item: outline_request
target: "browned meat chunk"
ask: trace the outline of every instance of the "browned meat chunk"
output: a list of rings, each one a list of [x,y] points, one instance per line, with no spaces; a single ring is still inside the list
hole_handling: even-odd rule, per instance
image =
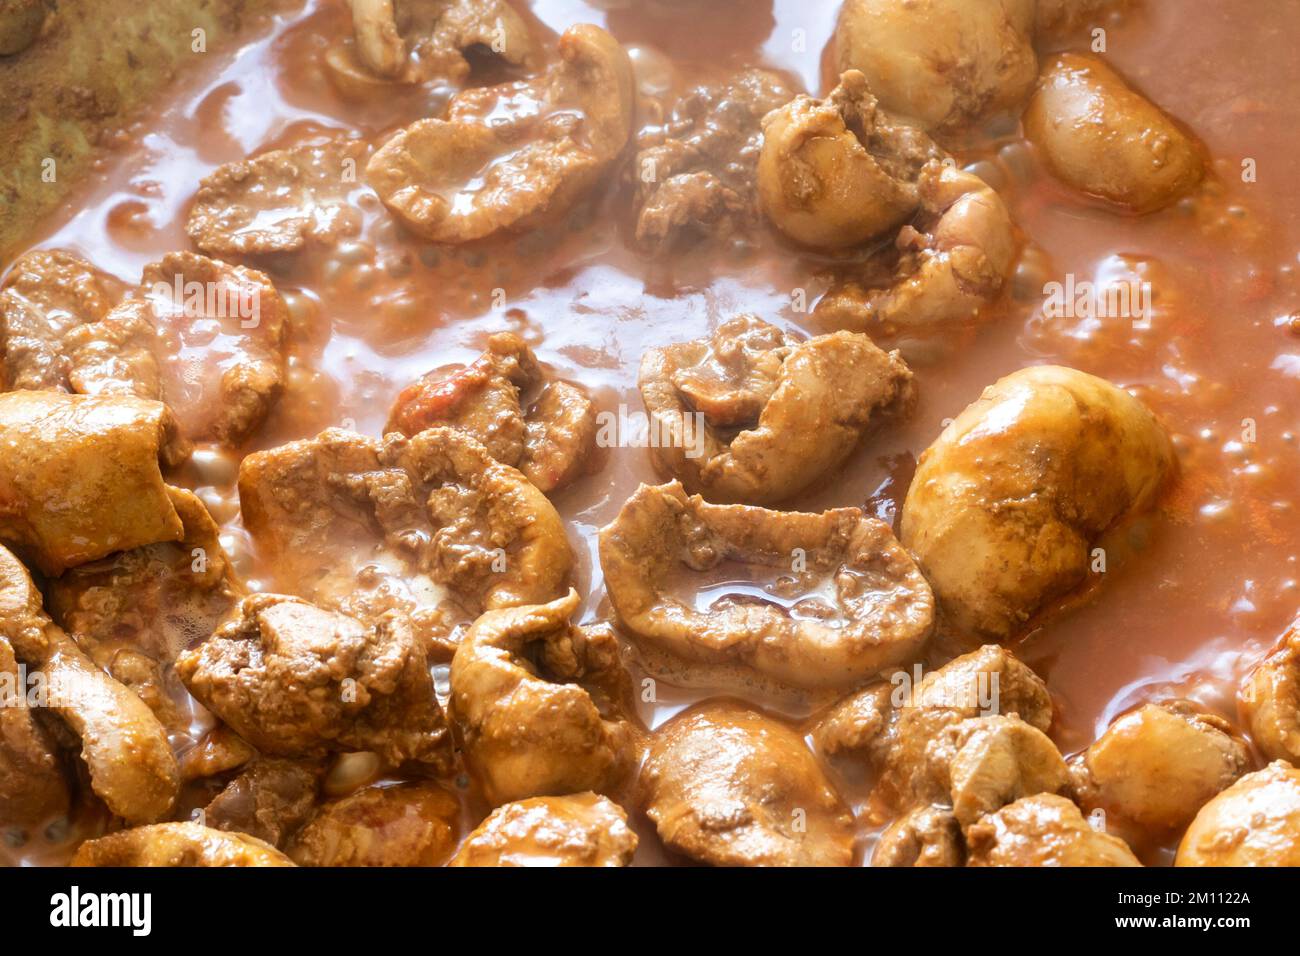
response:
[[[181,539],[184,530],[160,473],[159,460],[175,461],[179,446],[174,418],[163,404],[126,397],[87,397],[40,391],[16,391],[0,395],[0,445],[7,450],[0,460],[0,539],[14,547],[49,576],[120,550]]]
[[[455,429],[434,426],[409,439],[391,432],[382,442],[332,428],[316,438],[247,456],[241,466],[239,485],[244,524],[285,585],[312,601],[371,622],[392,607],[403,610],[423,637],[449,655],[454,650],[453,625],[471,620],[484,610],[553,600],[564,593],[572,558],[561,520],[548,500],[517,471],[494,460],[478,442]]]
[[[47,590],[50,613],[97,665],[137,693],[171,732],[185,732],[191,716],[178,706],[177,696],[183,692],[170,676],[177,654],[209,636],[245,592],[236,578],[218,538],[219,530],[202,502],[188,491],[171,487],[168,492],[185,529],[180,542],[162,542],[122,552],[71,569],[49,583]]]
[[[351,194],[360,188],[359,178],[369,154],[368,144],[357,140],[338,140],[267,152],[255,157],[223,165],[201,181],[185,230],[198,248],[212,255],[229,256],[295,252],[310,243],[331,245],[360,231],[360,211],[351,202]]]
[[[737,73],[722,82],[693,88],[681,96],[661,123],[643,129],[638,136],[634,173],[638,182],[636,240],[648,253],[661,254],[704,236],[726,238],[757,223],[756,165],[762,140],[761,121],[767,113],[787,103],[793,95],[780,77],[764,70],[748,69]]]
[[[882,420],[901,416],[915,399],[911,372],[898,354],[881,352],[866,335],[840,332],[800,342],[756,317],[745,315],[721,324],[711,337],[648,350],[640,363],[639,385],[655,434],[669,438],[651,444],[656,462],[687,487],[711,500],[767,504],[790,498],[840,465]]]
[[[1300,769],[1278,760],[1262,770],[1247,774],[1204,806],[1187,830],[1179,846],[1175,862],[1176,866],[1231,867],[1258,866],[1281,867],[1300,867]]]
[[[25,567],[7,550],[0,547],[0,635],[12,648],[18,660],[42,675],[47,697],[45,704],[82,743],[81,755],[90,776],[91,787],[113,814],[133,824],[157,821],[172,811],[180,787],[179,771],[165,732],[155,716],[133,692],[97,668],[75,643],[49,619],[42,606],[42,596]]]
[[[1300,623],[1292,625],[1276,648],[1254,669],[1243,684],[1241,695],[1242,707],[1255,745],[1270,760],[1286,760],[1300,767]]]
[[[412,761],[441,771],[448,765],[450,740],[442,713],[435,698],[425,648],[399,612],[388,612],[372,626],[295,598],[271,594],[255,594],[243,599],[236,614],[198,647],[184,652],[177,658],[176,671],[192,694],[262,753],[288,756],[319,755],[329,751],[372,750],[393,767]]]
[[[900,809],[932,805],[949,806],[963,826],[1025,794],[1068,791],[1068,773],[1064,760],[1045,733],[1052,721],[1052,706],[1046,687],[1037,675],[1003,648],[989,645],[954,660],[923,677],[915,686],[895,685],[903,694],[899,706],[881,718],[885,728],[870,735],[845,741],[877,763],[882,774],[874,797],[880,805]],[[880,700],[878,691],[867,700]]]
[[[1194,187],[1204,175],[1203,149],[1161,110],[1133,89],[1101,59],[1065,53],[1047,65],[1024,117],[1025,134],[1054,175],[1073,188],[1140,214],[1168,206]]]
[[[1156,832],[1185,828],[1204,804],[1235,781],[1249,768],[1249,748],[1223,719],[1200,711],[1188,701],[1172,701],[1159,704],[1149,704],[1117,719],[1078,759],[1076,787],[1081,805],[1085,810],[1098,806]]]
[[[1074,803],[1063,797],[1047,794],[1024,797],[968,828],[969,866],[1054,867],[1132,867],[1141,865],[1123,840],[1092,828]]]
[[[600,559],[610,599],[623,626],[638,638],[689,661],[741,664],[784,685],[802,688],[846,687],[917,654],[929,635],[933,622],[933,598],[924,578],[884,523],[864,516],[857,508],[843,508],[816,514],[771,511],[743,505],[712,505],[687,493],[675,482],[658,487],[642,485],[611,524],[600,531]],[[782,578],[765,589],[772,599],[722,596],[701,610],[695,585],[680,597],[673,585],[684,576],[691,583],[728,560],[735,562],[778,571]]]
[[[853,859],[852,817],[798,733],[780,723],[737,705],[719,702],[674,718],[656,733],[640,779],[646,811],[666,846],[698,861],[721,866],[849,866]]]
[[[273,847],[253,837],[211,829],[195,823],[173,822],[133,828],[83,843],[71,861],[73,867],[204,867],[293,866],[292,862]]]
[[[550,604],[489,611],[479,617],[460,644],[451,667],[451,715],[459,726],[465,763],[493,805],[535,796],[610,789],[626,775],[633,763],[632,730],[621,709],[629,688],[615,636],[608,628],[572,626],[568,619],[579,603],[576,591]]]
[[[460,867],[622,867],[631,863],[638,841],[635,833],[629,828],[625,811],[606,798],[590,792],[567,796],[534,798],[504,805],[495,810],[467,839],[450,865]]]
[[[598,27],[584,24],[569,28],[559,40],[560,63],[538,78],[500,86],[467,90],[453,98],[443,119],[418,120],[389,139],[369,161],[365,177],[391,212],[416,234],[434,241],[456,243],[479,239],[504,230],[523,231],[563,215],[595,183],[623,149],[631,133],[634,85],[630,61],[618,42]]]
[[[28,705],[29,684],[8,640],[0,635],[0,836],[17,830],[23,836],[25,830],[43,825],[52,818],[67,812],[70,799],[68,784],[55,743],[48,731],[37,722],[35,710]]]
[[[454,851],[459,833],[460,805],[452,794],[433,783],[409,783],[391,786],[366,788],[339,800],[321,806],[313,818],[300,830],[288,849],[289,856],[301,866],[438,866],[444,864]]]
[[[532,68],[539,55],[526,22],[506,0],[348,0],[352,15],[356,57],[360,65],[378,77],[396,82],[415,83],[442,77],[458,82],[465,80],[472,68],[464,53],[474,47],[483,47],[510,63]]]
[[[1144,404],[1107,381],[1064,367],[1040,366],[1020,370],[998,381],[962,412],[921,456],[904,506],[901,539],[917,559],[934,589],[945,617],[957,632],[995,642],[1010,638],[1047,603],[1079,585],[1087,576],[1092,546],[1104,532],[1151,507],[1176,465],[1170,437]]]
[[[871,865],[877,867],[958,867],[964,864],[965,846],[960,825],[950,810],[942,807],[917,807],[894,822],[882,834],[871,859]]]
[[[25,254],[15,262],[0,292],[0,387],[7,389],[39,389],[72,390],[68,378],[75,365],[63,346],[64,336],[73,329],[100,321],[113,305],[107,277],[75,254],[58,250],[39,250]]]
[[[554,490],[576,478],[595,444],[595,408],[583,390],[559,380],[543,386],[544,373],[531,349],[515,333],[497,333],[490,337],[487,351],[470,365],[437,369],[402,391],[395,400],[385,431],[396,431],[410,437],[436,424],[455,427],[478,439],[497,461],[517,468],[544,493]],[[525,410],[525,400],[532,393],[539,393],[533,405]]]
[[[1038,68],[1032,44],[1036,0],[845,0],[834,37],[840,70],[861,69],[887,110],[916,119],[926,127],[947,131],[981,119],[1017,109],[1028,95]]]
[[[757,182],[764,210],[775,226],[792,239],[813,247],[831,249],[855,246],[897,228],[912,216],[922,202],[918,182],[925,163],[945,156],[924,132],[881,111],[861,71],[845,71],[838,86],[822,101],[803,94],[764,119],[762,151],[757,170]]]
[[[193,746],[186,750],[180,757],[181,778],[187,782],[223,774],[241,767],[257,757],[255,750],[226,725],[218,723]]]
[[[892,249],[874,256],[816,304],[816,317],[829,325],[869,331],[877,342],[897,344],[907,356],[912,350],[932,352],[947,336],[978,321],[998,298],[1014,264],[1017,250],[1014,229],[1006,205],[996,192],[975,175],[936,161],[924,166],[919,177],[920,215],[898,231]]]
[[[322,768],[313,763],[264,757],[253,762],[229,783],[203,810],[203,824],[215,829],[246,834],[278,848],[283,848],[291,836],[307,821],[315,807]]]

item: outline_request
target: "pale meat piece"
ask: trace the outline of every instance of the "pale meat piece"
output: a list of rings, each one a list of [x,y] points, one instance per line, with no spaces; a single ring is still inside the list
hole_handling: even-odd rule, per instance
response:
[[[596,443],[596,417],[594,407],[584,390],[563,381],[546,382],[547,376],[528,345],[515,333],[501,332],[489,337],[487,350],[470,365],[446,367],[432,371],[397,395],[384,432],[396,431],[409,437],[437,424],[460,429],[481,442],[498,462],[517,468],[543,492],[551,492],[576,479]],[[531,406],[526,403],[536,394]]]
[[[497,805],[534,796],[559,795],[589,790],[609,791],[633,769],[633,729],[622,711],[631,686],[622,665],[617,639],[607,627],[577,627],[568,622],[580,599],[572,589],[565,598],[547,604],[488,611],[479,617],[460,643],[452,663],[450,714],[459,729],[462,753],[468,769],[490,804]]]
[[[895,821],[882,833],[871,858],[872,867],[961,867],[965,860],[965,846],[960,825],[950,810],[943,807],[926,806],[914,809]]]
[[[459,802],[451,793],[435,784],[422,782],[365,788],[341,799],[323,804],[290,843],[287,853],[300,867],[356,866],[424,867],[444,865],[455,849],[458,837],[461,813]]]
[[[285,586],[312,601],[370,622],[392,607],[410,616],[418,633],[448,659],[454,650],[453,628],[492,608],[548,602],[564,594],[573,557],[560,518],[546,497],[519,472],[494,460],[479,442],[454,429],[433,426],[408,439],[394,432],[379,441],[333,428],[316,437],[247,456],[241,464],[239,486],[244,525]]]
[[[1066,762],[1046,734],[1053,719],[1053,707],[1045,685],[1033,671],[1000,646],[987,645],[925,675],[915,686],[902,685],[901,705],[884,711],[886,697],[877,689],[868,689],[833,709],[815,733],[815,740],[837,743],[842,750],[861,752],[880,772],[873,798],[878,807],[900,810],[931,805],[948,807],[963,827],[1022,796],[1040,792],[1068,792],[1070,783]],[[845,710],[857,719],[845,724]],[[840,734],[828,734],[828,728],[838,728]]]
[[[637,181],[635,240],[648,254],[657,255],[681,248],[703,237],[725,239],[757,224],[756,166],[763,139],[761,123],[765,114],[786,104],[794,95],[780,76],[764,70],[746,68],[717,83],[695,87],[682,95],[661,122],[640,131],[633,171]]]
[[[465,53],[474,48],[484,48],[509,63],[532,69],[541,57],[526,22],[507,0],[347,0],[352,16],[355,56],[359,65],[377,77],[393,82],[418,83],[442,77],[458,83],[464,81],[472,70]]]
[[[60,250],[37,250],[26,254],[15,261],[0,292],[0,389],[33,389],[72,390],[68,377],[73,365],[62,344],[66,333],[81,326],[99,322],[114,304],[108,278],[76,254]]]
[[[968,865],[978,867],[1134,867],[1142,865],[1122,839],[1092,828],[1074,803],[1064,797],[1046,794],[1024,797],[966,829],[969,854]]]
[[[71,366],[67,379],[73,392],[88,395],[124,395],[151,400],[162,400],[163,386],[157,355],[157,340],[154,326],[133,306],[119,307],[98,322],[81,325],[68,331],[63,338],[63,347]]]
[[[195,744],[180,755],[180,770],[184,782],[217,776],[239,768],[252,761],[257,755],[254,749],[225,724],[218,723]]]
[[[1133,89],[1102,59],[1075,54],[1062,54],[1047,64],[1024,116],[1025,134],[1052,173],[1066,184],[1090,196],[1101,198],[1135,214],[1148,213],[1169,205],[1195,187],[1204,174],[1203,148],[1155,105]]]
[[[1270,760],[1286,760],[1300,767],[1300,623],[1291,627],[1278,645],[1252,672],[1242,686],[1241,703],[1254,744]]]
[[[853,862],[853,818],[800,736],[784,724],[732,703],[713,703],[674,718],[655,733],[640,781],[643,803],[665,846],[697,861],[718,866],[848,866]]]
[[[1106,532],[1151,508],[1177,465],[1170,437],[1144,404],[1107,381],[1069,368],[1042,366],[1020,370],[998,381],[967,407],[922,455],[904,505],[901,540],[915,556],[936,594],[943,621],[962,637],[995,642],[1009,639],[1050,602],[1080,585],[1087,578],[1091,549]]]
[[[1157,832],[1183,829],[1210,799],[1231,785],[1250,767],[1250,753],[1246,744],[1224,719],[1203,712],[1185,700],[1146,705],[1119,718],[1077,760],[1075,784],[1079,802],[1085,811],[1098,807]]]
[[[847,687],[918,654],[933,625],[933,598],[925,579],[885,524],[849,507],[816,514],[771,511],[743,505],[712,505],[686,494],[679,482],[658,486],[642,485],[600,535],[599,554],[608,594],[621,623],[633,636],[689,661],[740,664],[779,683],[798,688]],[[678,594],[674,583],[712,569],[727,560],[776,569],[786,578],[772,601],[720,598],[707,608],[698,610],[693,587],[685,598]]]
[[[30,681],[19,680],[24,674],[8,640],[0,635],[0,831],[24,833],[68,812],[70,804],[70,794],[61,756],[52,735],[38,722],[36,712],[28,703]]]
[[[858,69],[864,73],[882,105],[892,113],[915,119],[928,129],[947,132],[985,118],[1015,111],[1030,93],[1037,71],[1037,59],[1032,45],[1036,0],[847,0],[841,8],[834,41],[839,70]]]
[[[882,352],[864,335],[841,331],[800,342],[754,316],[743,315],[719,325],[711,337],[650,349],[641,360],[638,383],[657,441],[651,443],[652,455],[660,468],[681,481],[687,490],[713,501],[770,504],[790,498],[844,463],[863,439],[883,422],[903,416],[912,406],[915,396],[912,374],[897,353]]]
[[[631,863],[638,841],[622,808],[605,797],[590,793],[580,793],[568,796],[534,798],[504,805],[495,810],[471,833],[450,865],[457,867],[623,867]]]
[[[81,743],[81,757],[89,774],[91,788],[114,815],[133,825],[163,819],[173,808],[180,788],[179,770],[162,725],[136,694],[100,670],[45,613],[41,594],[24,565],[8,550],[0,547],[0,635],[12,648],[18,660],[41,674],[46,691],[48,711],[61,720]]]
[[[243,770],[222,789],[203,810],[203,824],[214,829],[245,834],[281,849],[314,812],[323,768],[315,762],[260,757]]]
[[[161,403],[121,396],[95,397],[26,390],[0,394],[0,498],[0,538],[46,574],[53,575],[117,551],[183,538],[184,530],[161,475],[160,458],[169,465],[179,461],[182,447],[172,413]]]
[[[815,248],[832,249],[853,247],[898,228],[915,213],[921,203],[920,173],[928,161],[945,158],[943,153],[923,131],[882,111],[862,72],[849,69],[840,78],[840,83],[824,100],[802,95],[764,118],[762,148],[757,170],[759,195],[766,215],[781,232],[798,242]]]
[[[337,751],[375,751],[387,765],[418,764],[441,773],[450,763],[450,737],[435,695],[424,646],[400,612],[389,612],[370,625],[292,597],[263,593],[244,597],[235,613],[211,637],[178,657],[175,669],[190,693],[263,754],[286,756],[318,756]]]
[[[252,158],[224,164],[201,181],[185,228],[191,240],[204,252],[219,256],[257,255],[296,252],[310,245],[329,246],[360,232],[361,212],[349,201],[353,192],[360,188],[360,178],[371,149],[360,140],[335,140],[266,152]]]
[[[46,585],[50,614],[97,665],[137,693],[172,733],[186,731],[190,716],[177,707],[170,672],[179,652],[207,638],[245,593],[219,541],[219,529],[200,500],[188,490],[168,488],[170,497],[184,527],[184,537],[179,542],[162,542],[117,553],[71,569]]]
[[[443,118],[419,120],[395,134],[369,160],[365,178],[393,214],[416,235],[439,242],[458,243],[480,239],[502,231],[524,231],[559,218],[594,185],[622,151],[630,137],[634,105],[634,84],[630,60],[616,40],[598,27],[584,24],[569,28],[559,40],[560,63],[538,78],[500,86],[462,91],[452,99]]]
[[[826,325],[869,331],[877,342],[898,344],[906,355],[919,343],[931,343],[979,320],[998,298],[1014,266],[1017,250],[1014,228],[1006,206],[998,194],[976,175],[936,161],[924,166],[918,179],[920,211],[915,221],[900,228],[890,251],[872,257],[819,301],[813,314]]]
[[[78,849],[70,865],[76,867],[205,867],[293,866],[293,862],[271,846],[250,836],[211,829],[193,822],[171,822],[137,827],[84,842]]]
[[[116,322],[128,328],[152,327],[161,396],[175,414],[184,438],[196,441],[214,441],[231,447],[241,444],[262,422],[282,391],[285,373],[284,334],[288,310],[268,277],[257,270],[226,264],[191,252],[171,253],[144,268],[140,288],[109,314],[105,324]]]
[[[1204,806],[1184,834],[1175,859],[1175,866],[1228,867],[1300,867],[1300,769],[1279,760],[1262,770],[1247,774]]]

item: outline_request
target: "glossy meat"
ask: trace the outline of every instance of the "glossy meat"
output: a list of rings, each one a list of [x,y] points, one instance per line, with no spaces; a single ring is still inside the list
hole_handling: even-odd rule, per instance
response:
[[[5,490],[0,516],[0,537],[49,576],[120,550],[182,538],[184,531],[161,476],[159,459],[175,460],[179,449],[174,418],[163,404],[126,397],[87,397],[48,392],[19,391],[0,394],[0,487]]]
[[[1123,840],[1092,828],[1074,803],[1063,797],[1046,794],[1040,794],[1022,799],[985,818],[968,829],[969,866],[1062,867],[1120,867],[1141,865]]]
[[[865,335],[841,332],[800,342],[754,316],[741,316],[721,324],[711,337],[647,350],[641,361],[638,384],[659,441],[651,443],[651,452],[660,468],[682,481],[687,490],[714,501],[768,504],[787,499],[835,470],[881,422],[902,417],[914,402],[912,373],[897,354],[880,351]]]
[[[824,100],[802,95],[764,119],[762,150],[757,170],[759,192],[766,215],[781,232],[800,243],[825,250],[855,246],[900,227],[920,206],[919,175],[926,162],[944,156],[924,132],[881,111],[863,73],[851,69],[841,76],[840,83]]]
[[[904,506],[901,541],[912,551],[935,591],[942,614],[956,633],[982,640],[1006,640],[1052,600],[1080,585],[1087,578],[1092,549],[1105,532],[1151,507],[1176,466],[1168,434],[1141,402],[1104,380],[1070,369],[1043,365],[1019,371],[998,381],[958,417],[922,455]]]
[[[1255,746],[1270,760],[1286,760],[1300,767],[1300,625],[1293,625],[1274,649],[1247,677],[1241,690],[1241,705]]]
[[[1149,704],[1119,718],[1082,755],[1077,769],[1079,800],[1085,810],[1098,806],[1158,832],[1181,829],[1187,825],[1206,802],[1229,786],[1249,768],[1251,758],[1246,744],[1223,719],[1200,711],[1187,701],[1173,701],[1160,704]]]
[[[877,342],[897,344],[906,356],[923,344],[928,352],[953,333],[981,319],[996,302],[1013,267],[1017,252],[1014,228],[1003,200],[979,176],[933,161],[923,168],[917,180],[921,207],[919,217],[899,230],[890,252],[872,258],[818,302],[814,315],[825,325],[869,331]]]
[[[726,239],[758,225],[756,167],[763,138],[761,122],[766,114],[788,102],[794,95],[780,76],[767,71],[747,68],[717,83],[692,88],[680,97],[660,123],[645,128],[638,136],[633,172],[637,182],[635,238],[640,248],[653,255],[665,255],[704,237]]]
[[[621,712],[630,682],[622,667],[617,639],[607,628],[578,628],[568,622],[579,601],[576,590],[565,598],[546,604],[484,612],[467,632],[452,661],[450,714],[459,728],[464,761],[489,802],[496,805],[533,796],[558,795],[589,790],[607,791],[625,777],[633,762],[632,728]]]
[[[190,822],[175,822],[136,827],[83,843],[71,861],[73,867],[207,867],[292,866],[293,862],[272,847],[252,837],[236,833],[227,833]]]
[[[929,636],[933,619],[933,599],[927,583],[885,524],[848,507],[818,514],[770,511],[742,505],[720,506],[687,496],[679,483],[656,486],[642,485],[611,524],[600,531],[600,559],[609,597],[623,626],[633,635],[690,661],[739,663],[789,686],[808,688],[845,687],[916,654]],[[676,579],[712,569],[727,559],[778,570],[785,578],[775,586],[786,596],[832,591],[833,607],[819,596],[789,610],[775,602],[721,599],[703,611],[672,592]]]
[[[984,118],[1016,110],[1029,94],[1038,67],[1032,43],[1036,0],[844,0],[834,41],[840,70],[861,69],[886,110],[918,120],[925,128],[946,131]]]
[[[567,29],[558,42],[561,62],[539,78],[498,87],[466,90],[452,99],[444,118],[419,120],[392,136],[368,161],[366,179],[392,213],[419,236],[441,242],[470,242],[505,230],[521,231],[560,217],[593,186],[630,138],[633,113],[633,79],[628,56],[611,36],[595,26],[581,25]]]
[[[1187,830],[1179,846],[1175,866],[1247,866],[1300,867],[1300,769],[1281,761],[1275,761],[1264,769],[1246,775],[1203,807]]]
[[[457,428],[481,442],[496,460],[519,469],[540,491],[551,492],[577,478],[596,441],[596,410],[582,388],[557,380],[542,386],[547,377],[529,346],[515,333],[503,332],[490,336],[487,349],[472,365],[435,370],[398,393],[384,431],[397,431],[409,437],[437,424]],[[525,401],[537,395],[529,408]]]
[[[1026,135],[1053,174],[1072,187],[1136,213],[1147,213],[1171,204],[1199,183],[1205,170],[1200,146],[1168,116],[1132,88],[1101,59],[1074,54],[1063,54],[1047,65],[1023,119]]]
[[[114,815],[133,825],[161,820],[172,810],[180,787],[179,771],[164,729],[146,705],[133,692],[97,668],[81,649],[45,615],[41,595],[25,567],[7,550],[0,547],[0,635],[12,648],[18,661],[41,675],[45,696],[44,705],[78,738],[92,789]]]
[[[168,493],[184,527],[184,536],[179,542],[163,542],[125,551],[69,570],[46,586],[50,614],[99,667],[134,690],[171,732],[184,732],[191,718],[178,710],[170,681],[171,668],[179,652],[207,638],[245,592],[219,540],[219,528],[201,501],[191,492],[169,486]]]
[[[927,806],[915,808],[896,820],[882,833],[871,858],[871,865],[875,867],[958,867],[965,863],[965,847],[960,826],[950,810],[942,807]]]
[[[409,439],[392,432],[381,441],[333,428],[316,437],[247,456],[241,464],[239,484],[243,522],[266,558],[275,562],[279,582],[314,602],[372,622],[390,608],[407,613],[420,636],[447,657],[454,651],[453,626],[470,621],[483,610],[549,601],[563,595],[573,557],[555,507],[521,473],[494,460],[478,442],[455,429],[432,426]]]
[[[28,705],[29,691],[33,689],[25,669],[21,669],[8,640],[0,635],[0,830],[25,837],[29,828],[37,828],[68,810],[70,801],[69,785],[64,773],[61,756],[52,735],[38,721],[36,709]]]
[[[631,863],[638,840],[627,824],[627,817],[622,808],[605,797],[590,793],[580,793],[568,796],[535,798],[507,804],[494,810],[469,836],[450,865],[460,867],[621,867]]]
[[[311,815],[315,808],[322,768],[318,763],[272,758],[259,758],[247,766],[218,793],[202,811],[204,825],[215,829],[245,834],[281,849]]]
[[[459,833],[460,805],[451,793],[434,783],[407,783],[398,785],[366,788],[341,799],[322,805],[310,821],[297,834],[286,852],[300,866],[436,866],[444,864],[454,851]]]
[[[450,740],[443,715],[434,696],[425,647],[399,612],[389,612],[371,626],[291,597],[262,593],[243,598],[236,613],[203,643],[180,654],[175,671],[193,695],[262,753],[287,756],[320,755],[328,751],[373,750],[391,767],[412,761],[440,771],[448,766]]]
[[[510,63],[532,67],[540,56],[526,23],[507,0],[347,0],[352,16],[356,55],[361,65],[375,75],[394,82],[415,83],[441,78],[462,82],[472,69],[463,53],[473,47],[483,47]]]
[[[0,290],[0,386],[4,389],[39,389],[72,390],[68,376],[75,365],[62,345],[65,334],[79,327],[101,321],[114,302],[107,278],[81,257],[61,250],[37,250],[24,255],[14,262]]]
[[[666,846],[697,861],[719,866],[849,866],[853,858],[852,817],[800,736],[788,727],[758,713],[733,704],[713,703],[675,718],[655,733],[640,782],[646,811]]]
[[[352,193],[359,188],[359,180],[370,151],[366,143],[358,140],[333,140],[322,143],[266,152],[252,158],[224,164],[200,182],[186,225],[187,234],[199,249],[216,257],[295,252],[311,244],[332,245],[360,230],[360,212],[348,202]]]

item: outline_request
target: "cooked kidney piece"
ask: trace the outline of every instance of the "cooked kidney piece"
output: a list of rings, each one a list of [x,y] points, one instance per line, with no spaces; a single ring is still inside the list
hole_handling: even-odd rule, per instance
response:
[[[1266,768],[1246,775],[1205,805],[1188,828],[1179,846],[1175,862],[1176,866],[1255,866],[1288,867],[1300,866],[1300,770],[1284,761],[1275,761]]]
[[[413,782],[387,786],[368,787],[343,798],[322,805],[291,842],[286,853],[300,866],[438,866],[444,864],[454,851],[459,833],[461,807],[453,795],[435,783]]]
[[[721,324],[711,337],[650,349],[641,360],[638,384],[658,440],[650,445],[656,462],[691,491],[715,501],[767,504],[787,499],[839,467],[864,437],[885,421],[905,415],[914,401],[913,375],[898,354],[880,351],[867,336],[842,331],[801,342],[755,316],[743,315]]]
[[[1270,760],[1285,760],[1300,767],[1300,625],[1293,625],[1274,649],[1247,677],[1242,686],[1241,703],[1254,744]]]
[[[137,827],[83,842],[70,863],[75,867],[202,867],[293,866],[293,862],[271,846],[251,836],[212,829],[193,822],[169,822]]]
[[[666,846],[695,860],[719,866],[848,866],[853,861],[853,818],[800,736],[783,724],[739,705],[713,703],[673,719],[655,733],[640,782],[646,811]]]
[[[539,797],[507,804],[496,809],[471,833],[450,865],[460,867],[619,867],[630,864],[639,840],[628,825],[625,811],[607,798],[590,792],[556,797]]]
[[[988,816],[968,829],[969,866],[1056,867],[1132,867],[1142,865],[1121,838],[1095,829],[1084,818],[1076,805],[1064,797],[1048,794],[1039,794],[1024,798]]]

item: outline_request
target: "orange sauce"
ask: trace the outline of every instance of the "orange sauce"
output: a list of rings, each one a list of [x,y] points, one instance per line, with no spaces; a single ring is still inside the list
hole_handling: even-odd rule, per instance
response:
[[[786,506],[803,511],[855,504],[892,521],[900,509],[915,458],[983,387],[1023,365],[1051,362],[1074,366],[1132,388],[1158,412],[1175,437],[1184,469],[1180,482],[1117,567],[1081,603],[1025,636],[1015,649],[1047,679],[1059,709],[1054,736],[1066,754],[1086,747],[1116,715],[1146,699],[1182,694],[1236,719],[1236,684],[1300,609],[1300,522],[1296,494],[1300,463],[1300,320],[1300,204],[1297,200],[1300,67],[1286,26],[1300,21],[1300,0],[1278,0],[1263,11],[1252,0],[1152,1],[1108,25],[1107,58],[1140,89],[1203,139],[1213,159],[1208,197],[1142,218],[1120,215],[1075,196],[1049,178],[1011,123],[994,124],[961,151],[961,162],[983,161],[1027,240],[1026,256],[1007,293],[969,342],[916,368],[921,401],[909,420],[867,442],[835,477]],[[519,331],[558,376],[586,385],[602,411],[641,410],[635,370],[646,347],[702,335],[719,322],[746,310],[804,335],[824,331],[792,306],[796,289],[813,301],[826,285],[821,262],[763,232],[739,248],[706,247],[666,261],[646,261],[629,247],[629,186],[617,177],[547,233],[458,248],[433,246],[404,232],[370,194],[361,199],[363,233],[332,252],[257,261],[287,297],[294,317],[289,388],[247,451],[309,436],[332,424],[378,435],[396,393],[431,367],[472,361],[491,331]],[[268,20],[235,55],[203,57],[32,244],[71,248],[131,285],[145,263],[190,245],[182,227],[199,179],[224,162],[346,130],[377,140],[402,123],[437,112],[451,91],[434,87],[357,105],[338,96],[323,73],[322,52],[350,29],[341,3],[309,0],[300,12]],[[824,55],[839,4],[830,0],[733,0],[709,4],[536,0],[531,16],[550,32],[584,20],[603,25],[630,48],[645,87],[673,92],[745,65],[779,69],[798,89],[824,93],[831,81]],[[658,482],[644,448],[601,449],[590,474],[554,499],[570,531],[586,622],[609,618],[594,538],[640,482]],[[1043,317],[1043,284],[1071,272],[1080,279],[1133,269],[1152,282],[1155,299],[1151,329]],[[208,458],[178,476],[201,494],[226,532],[226,546],[255,587],[293,589],[262,561],[240,527],[234,465]],[[711,692],[662,683],[641,716],[651,728]],[[861,811],[866,787],[853,768],[837,768],[841,785]],[[653,831],[641,820],[642,861],[662,859]],[[754,692],[751,701],[801,719],[799,708]],[[1258,181],[1243,182],[1242,163],[1255,159]]]

